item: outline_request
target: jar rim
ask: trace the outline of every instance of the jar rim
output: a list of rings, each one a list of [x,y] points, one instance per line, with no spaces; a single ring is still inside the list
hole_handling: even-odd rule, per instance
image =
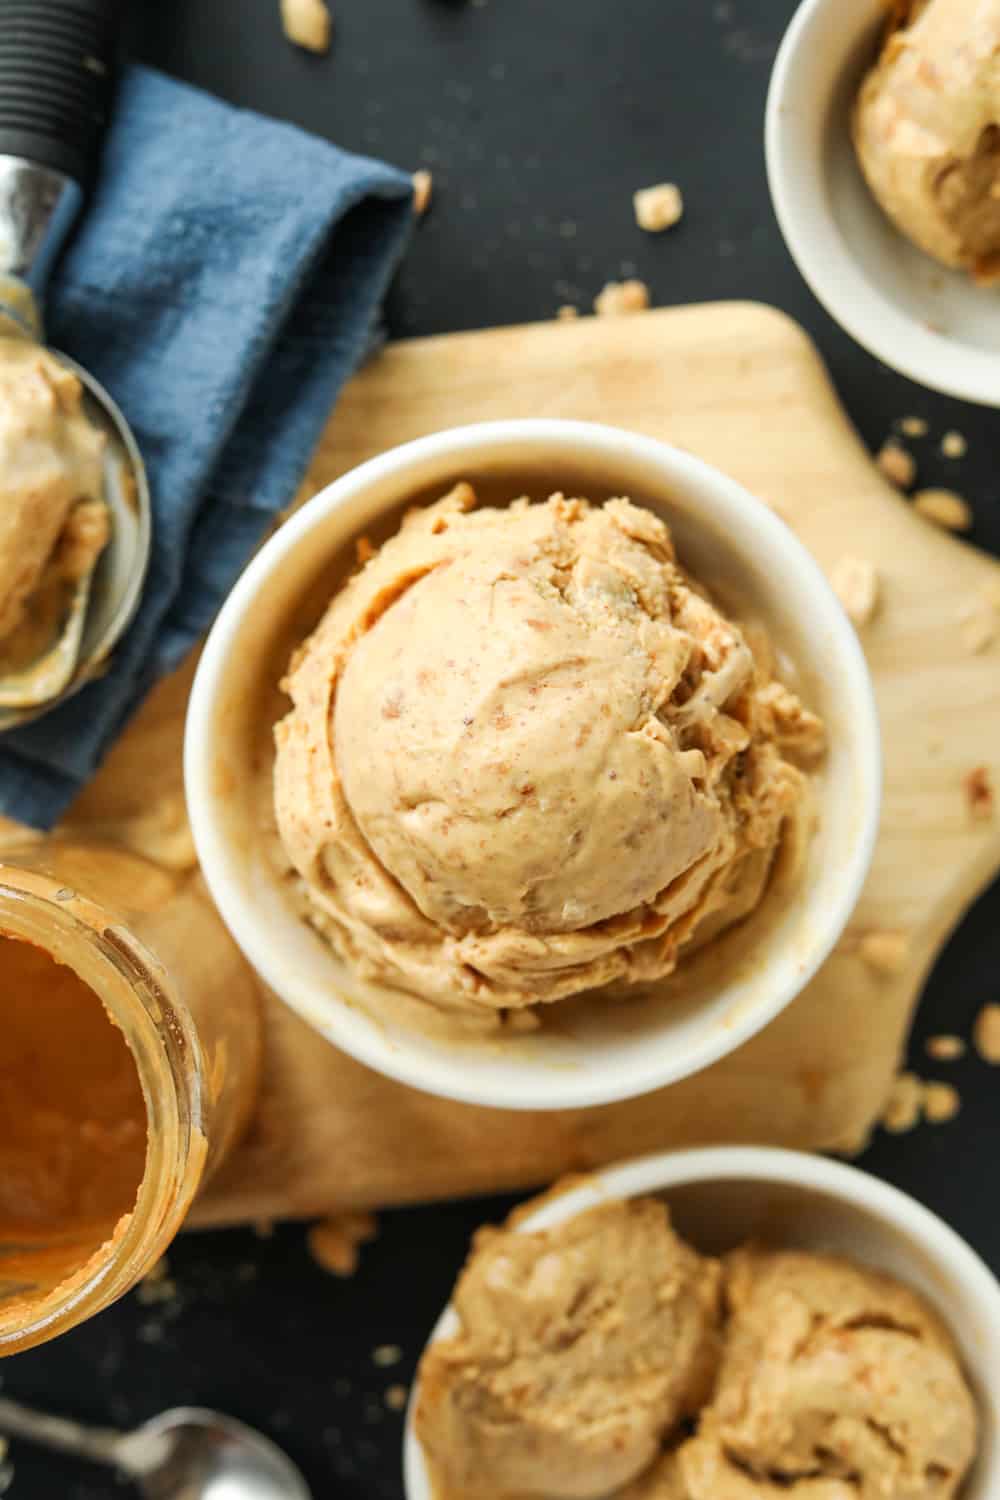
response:
[[[111,1237],[101,1244],[78,1274],[72,1273],[43,1296],[33,1315],[7,1320],[0,1309],[0,1355],[19,1352],[69,1329],[109,1304],[138,1281],[162,1253],[179,1226],[201,1180],[207,1149],[198,1037],[186,1008],[175,1001],[169,977],[153,954],[111,912],[48,875],[0,863],[0,936],[33,943],[74,971],[103,1004],[110,1023],[122,1032],[138,1074],[146,1113],[146,1156],[134,1205]]]

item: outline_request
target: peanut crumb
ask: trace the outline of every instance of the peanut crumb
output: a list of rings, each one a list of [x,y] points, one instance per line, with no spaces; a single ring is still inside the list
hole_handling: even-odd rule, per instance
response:
[[[858,951],[861,958],[872,970],[881,975],[892,976],[899,974],[905,969],[909,954],[909,941],[906,933],[898,930],[875,930],[863,934],[858,943]]]
[[[995,640],[1000,623],[996,605],[991,596],[984,591],[972,603],[964,614],[962,624],[962,639],[966,649],[975,654],[985,651]]]
[[[377,1222],[372,1214],[361,1212],[341,1214],[319,1222],[310,1228],[307,1235],[307,1245],[314,1262],[322,1269],[339,1277],[351,1277],[356,1271],[360,1260],[359,1247],[377,1235]]]
[[[387,1368],[399,1363],[402,1358],[402,1349],[397,1344],[385,1344],[376,1347],[372,1352],[372,1360],[375,1365],[382,1368]]]
[[[874,565],[866,559],[845,554],[831,571],[831,584],[847,615],[856,626],[862,626],[870,622],[877,610],[879,599],[879,578]]]
[[[878,452],[875,462],[885,478],[896,487],[903,490],[909,489],[915,481],[917,472],[916,462],[908,450],[894,439],[889,439]]]
[[[934,1124],[945,1123],[956,1117],[961,1107],[961,1099],[957,1090],[950,1084],[942,1082],[928,1082],[923,1089],[923,1112],[927,1121]]]
[[[949,430],[943,435],[940,446],[941,452],[944,457],[951,459],[962,459],[967,453],[967,443],[964,435],[957,431]]]
[[[880,1121],[888,1132],[896,1134],[903,1133],[915,1127],[920,1118],[923,1090],[920,1079],[913,1072],[901,1072],[893,1081]]]
[[[992,784],[989,771],[986,766],[977,766],[968,772],[963,779],[963,786],[968,810],[975,821],[987,821],[993,817],[994,803]]]
[[[983,1061],[994,1066],[1000,1066],[1000,1004],[993,1003],[982,1006],[974,1024],[973,1038],[976,1049]]]
[[[412,174],[413,196],[413,212],[418,217],[425,215],[431,205],[433,189],[433,180],[431,172],[426,169],[419,169]]]
[[[623,282],[608,282],[594,300],[594,311],[599,316],[616,316],[647,310],[650,304],[650,296],[648,288],[641,280],[630,279]]]
[[[136,1290],[137,1300],[145,1306],[173,1301],[177,1293],[177,1283],[170,1277],[168,1259],[163,1255],[150,1269],[137,1285]]]
[[[960,1036],[949,1034],[940,1034],[928,1037],[925,1042],[925,1050],[928,1056],[938,1061],[955,1061],[961,1059],[967,1050],[965,1041]]]
[[[407,1386],[399,1383],[388,1386],[385,1392],[385,1404],[392,1411],[402,1411],[406,1406],[409,1392]]]
[[[575,306],[566,304],[559,307],[556,312],[556,319],[563,321],[576,320],[579,316],[579,311]]]
[[[312,52],[323,53],[329,49],[332,23],[331,15],[325,0],[281,0],[281,18],[286,37],[294,44]]]
[[[681,219],[684,209],[683,196],[675,183],[661,183],[637,191],[632,195],[637,226],[645,231],[653,233],[662,232],[672,227]]]
[[[972,509],[965,499],[953,491],[941,488],[927,488],[917,492],[914,497],[914,508],[921,516],[946,530],[964,532],[971,529],[974,519]]]
[[[900,420],[900,430],[906,436],[912,438],[921,438],[926,436],[928,431],[928,424],[925,419],[918,416],[906,416]]]

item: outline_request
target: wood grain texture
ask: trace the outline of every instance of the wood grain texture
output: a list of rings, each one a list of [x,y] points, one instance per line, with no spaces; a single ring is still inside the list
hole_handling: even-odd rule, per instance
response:
[[[845,552],[865,557],[879,569],[883,604],[862,635],[876,684],[885,743],[886,779],[882,826],[872,873],[846,938],[807,990],[765,1032],[699,1077],[624,1104],[556,1114],[527,1114],[472,1108],[418,1094],[368,1071],[323,1042],[272,997],[266,1005],[266,1079],[252,1133],[195,1209],[195,1224],[222,1224],[535,1185],[565,1171],[668,1145],[737,1140],[851,1151],[862,1144],[882,1105],[924,976],[948,932],[1000,863],[1000,821],[970,817],[962,779],[977,764],[1000,773],[1000,647],[973,653],[963,639],[963,615],[984,591],[1000,597],[1000,566],[921,520],[883,480],[848,424],[812,346],[798,327],[776,311],[755,304],[713,304],[610,320],[591,319],[423,339],[389,346],[349,385],[318,449],[304,493],[314,491],[360,461],[403,440],[462,422],[530,414],[597,419],[653,435],[690,449],[740,480],[784,516],[828,572]],[[160,687],[71,817],[181,867],[191,858],[180,786],[180,739],[190,666]],[[858,939],[869,930],[904,931],[909,944],[902,972],[880,976],[858,955]]]

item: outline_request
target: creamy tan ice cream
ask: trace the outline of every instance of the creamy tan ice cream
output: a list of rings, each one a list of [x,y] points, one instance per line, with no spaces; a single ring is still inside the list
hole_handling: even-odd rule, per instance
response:
[[[358,972],[479,1026],[596,986],[657,978],[672,971],[683,945],[747,914],[759,902],[786,824],[804,812],[806,779],[791,759],[814,763],[822,749],[822,726],[754,655],[744,636],[676,562],[668,530],[655,515],[620,498],[599,507],[565,497],[477,511],[471,486],[462,483],[435,505],[416,511],[339,594],[294,659],[285,685],[295,707],[276,728],[275,807],[283,847],[303,881],[313,919]]]
[[[814,1500],[948,1500],[957,1494],[976,1451],[977,1413],[948,1333],[921,1297],[886,1275],[833,1257],[795,1252],[751,1250],[737,1251],[727,1263],[726,1292],[729,1314],[724,1355],[714,1400],[703,1415],[698,1438],[681,1450],[680,1461],[690,1500],[757,1500],[800,1492]]]
[[[90,423],[82,407],[82,386],[74,374],[32,341],[4,337],[0,341],[0,643],[7,643],[24,621],[34,596],[45,586],[52,569],[67,580],[87,569],[108,539],[107,510],[103,500],[103,435]]]
[[[855,110],[854,133],[859,162],[875,197],[905,235],[944,265],[966,269],[984,282],[1000,278],[1000,0],[905,0],[898,6],[900,25],[891,33],[878,62],[863,83]]]
[[[665,1206],[653,1200],[616,1201],[584,1212],[548,1231],[519,1234],[510,1229],[481,1231],[453,1296],[461,1332],[429,1347],[421,1367],[416,1426],[438,1486],[438,1500],[602,1497],[643,1471],[684,1417],[694,1414],[710,1392],[718,1352],[719,1266],[688,1249],[673,1233]]]

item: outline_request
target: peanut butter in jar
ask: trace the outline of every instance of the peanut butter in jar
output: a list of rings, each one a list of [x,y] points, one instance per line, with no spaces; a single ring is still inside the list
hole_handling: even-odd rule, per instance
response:
[[[261,1055],[257,986],[196,877],[174,875],[118,849],[58,840],[11,854],[0,868],[0,1355],[26,1349],[88,1318],[129,1289],[163,1254],[197,1194],[243,1133],[255,1099]]]

